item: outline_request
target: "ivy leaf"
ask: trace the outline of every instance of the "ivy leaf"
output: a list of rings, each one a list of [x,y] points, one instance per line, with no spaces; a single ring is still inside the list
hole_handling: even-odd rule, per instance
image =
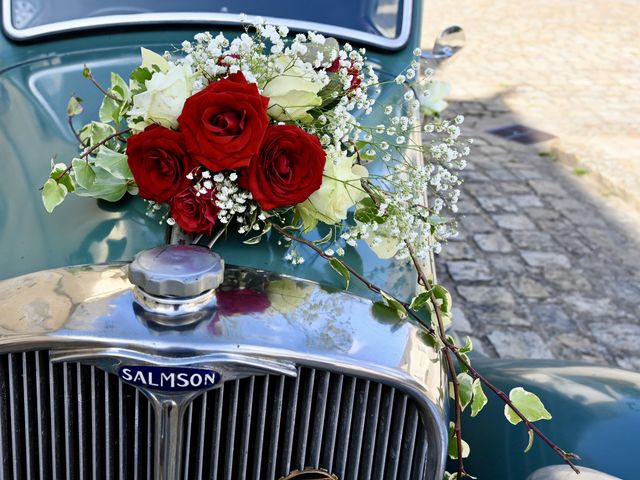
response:
[[[68,191],[65,185],[61,183],[57,183],[53,178],[49,178],[44,184],[42,192],[42,198],[44,206],[48,213],[51,213],[55,207],[62,203],[68,192]]]
[[[95,181],[96,175],[93,169],[89,163],[84,160],[77,158],[73,158],[72,162],[74,178],[79,187],[86,189],[91,189]]]
[[[95,165],[107,171],[116,178],[124,180],[133,180],[133,175],[128,164],[128,159],[127,155],[115,151],[103,146],[101,146],[98,150],[95,160]]]
[[[429,302],[431,297],[431,293],[429,292],[423,292],[413,298],[410,305],[411,309],[415,310],[419,310],[423,307]]]
[[[534,439],[534,433],[532,430],[528,430],[528,443],[524,451],[524,453],[528,453],[532,447]]]
[[[475,417],[484,407],[487,404],[488,400],[483,390],[482,385],[479,379],[474,379],[472,387],[473,400],[471,404],[471,417]]]
[[[81,114],[83,110],[82,101],[81,97],[73,96],[69,100],[67,106],[67,116],[72,117]]]
[[[433,288],[433,293],[436,299],[440,300],[439,304],[441,313],[449,317],[451,313],[452,300],[451,296],[446,288],[441,285],[435,285]]]
[[[552,418],[551,414],[547,411],[542,402],[537,395],[527,391],[521,387],[516,387],[510,391],[509,398],[516,408],[531,422],[533,422],[544,419],[548,420]],[[507,420],[515,426],[522,421],[518,415],[507,405],[504,406],[504,414]]]
[[[453,422],[450,422],[449,427],[449,435],[448,450],[448,454],[451,459],[458,459],[458,452],[457,441],[455,437],[454,431],[455,425]],[[461,440],[462,450],[461,454],[462,458],[467,458],[470,452],[470,448],[468,444],[463,440]]]
[[[76,194],[80,196],[87,196],[113,202],[120,200],[128,190],[130,182],[125,180],[114,177],[111,173],[102,168],[94,166],[93,168],[96,177],[92,186],[88,189],[77,189]]]
[[[120,104],[112,98],[108,96],[105,96],[100,107],[99,112],[99,118],[101,122],[108,122],[113,121],[119,123],[118,115],[120,110]]]
[[[66,188],[68,192],[73,192],[75,189],[72,179],[67,170],[67,165],[62,163],[58,163],[52,166],[52,170],[50,174],[50,179],[55,179],[56,183],[63,184]]]
[[[458,373],[457,377],[459,385],[459,389],[460,401],[461,409],[463,410],[468,406],[472,399],[472,390],[473,380],[471,376],[463,372],[459,374]],[[455,398],[454,386],[451,381],[449,385],[450,391],[450,397]]]
[[[121,76],[116,73],[112,72],[111,75],[111,87],[110,92],[113,96],[117,97],[120,102],[125,103],[129,101],[131,97],[129,88],[126,82],[122,78]]]
[[[473,348],[471,339],[468,335],[466,338],[465,344],[464,346],[459,348],[459,352],[463,353],[467,353],[472,351]]]
[[[82,128],[79,133],[80,138],[83,143],[89,142],[89,146],[92,146],[102,142],[108,137],[116,133],[115,129],[109,124],[93,121]]]
[[[350,273],[344,265],[337,259],[333,258],[329,260],[330,266],[339,274],[342,276],[345,282],[345,289],[348,289],[350,282]]]
[[[407,317],[407,312],[404,306],[390,295],[384,291],[379,291],[382,297],[385,304],[389,307],[396,311],[399,318],[403,319]]]

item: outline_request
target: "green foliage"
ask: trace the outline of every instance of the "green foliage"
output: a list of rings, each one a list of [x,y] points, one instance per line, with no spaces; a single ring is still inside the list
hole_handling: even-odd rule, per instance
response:
[[[486,395],[483,390],[481,382],[479,379],[474,379],[472,387],[473,400],[471,404],[471,417],[475,417],[484,407],[488,402]]]
[[[463,372],[459,374],[458,373],[457,377],[459,385],[460,404],[462,411],[468,406],[472,399],[473,395],[472,388],[473,384],[473,380],[471,376]],[[453,385],[451,382],[450,387],[450,395],[454,397]]]
[[[79,187],[84,189],[89,190],[93,187],[96,177],[94,170],[88,162],[82,159],[74,158],[72,162],[73,171],[75,182]]]
[[[350,273],[340,260],[333,258],[332,257],[329,261],[330,266],[340,275],[342,276],[345,282],[345,289],[348,289],[350,282]]]
[[[378,208],[375,203],[374,200],[369,197],[365,197],[358,205],[354,217],[358,221],[365,223],[376,223],[381,224],[385,222],[385,218],[379,215],[378,214]]]
[[[446,288],[441,285],[435,285],[433,288],[433,293],[436,298],[439,302],[440,310],[441,314],[444,316],[450,317],[451,313],[452,302],[452,298],[450,294]]]
[[[129,109],[132,95],[128,85],[125,82],[118,74],[112,73],[111,78],[111,86],[107,94],[104,98],[99,111],[99,117],[102,122],[107,123],[113,121],[116,125],[120,124],[126,111]]]
[[[133,180],[133,175],[129,167],[126,155],[103,146],[98,149],[94,162],[96,167],[100,167],[118,179],[125,180]]]
[[[86,125],[80,130],[79,134],[81,141],[90,147],[100,143],[110,136],[116,133],[116,131],[113,126],[105,123],[92,121],[92,122]],[[114,145],[106,145],[110,147]]]
[[[455,426],[454,422],[449,422],[449,435],[448,450],[448,454],[451,459],[458,459],[458,449],[457,442],[455,436]],[[461,440],[462,447],[461,458],[467,458],[470,452],[470,448],[468,444],[463,440]]]
[[[382,296],[384,304],[395,311],[399,318],[403,319],[407,317],[407,312],[404,306],[389,294],[383,291],[380,291],[380,295]]]
[[[67,116],[72,117],[76,116],[82,113],[83,109],[82,103],[82,99],[76,96],[72,96],[69,100],[67,106]]]
[[[89,188],[78,188],[75,193],[80,196],[87,196],[113,202],[120,200],[134,183],[133,181],[115,177],[109,172],[103,168],[93,165],[92,169],[95,175],[95,179]]]
[[[511,390],[509,394],[509,398],[516,408],[523,414],[525,418],[531,422],[538,421],[544,419],[548,420],[552,418],[551,414],[547,411],[542,402],[537,395],[527,391],[521,387],[516,387]],[[522,421],[520,417],[507,405],[504,406],[504,414],[508,421],[514,425],[516,425]]]
[[[62,184],[65,186],[68,192],[74,192],[75,186],[67,170],[67,166],[63,163],[60,163],[53,165],[52,170],[50,174],[50,179],[54,179],[57,183]]]
[[[44,184],[42,192],[42,198],[45,209],[50,213],[54,210],[55,207],[62,203],[68,192],[67,188],[64,184],[56,182],[53,178],[49,178]]]
[[[431,296],[431,291],[427,292],[422,292],[412,299],[410,306],[411,309],[417,311],[421,309],[430,302]]]

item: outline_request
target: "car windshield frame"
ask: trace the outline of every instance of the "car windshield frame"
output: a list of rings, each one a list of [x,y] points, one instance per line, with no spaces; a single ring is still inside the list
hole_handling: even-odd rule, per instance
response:
[[[19,29],[12,24],[12,0],[2,0],[2,27],[4,32],[10,39],[18,41],[29,40],[63,33],[110,27],[129,26],[178,25],[200,25],[209,23],[221,26],[238,26],[242,25],[239,14],[217,12],[213,13],[197,12],[165,12],[110,15],[83,18],[51,23]],[[394,38],[390,38],[364,31],[333,25],[308,21],[276,17],[262,16],[267,23],[280,25],[284,25],[295,31],[303,31],[312,30],[344,40],[357,42],[390,50],[396,50],[404,47],[410,37],[413,11],[413,0],[403,0],[400,27],[398,35]],[[254,16],[248,14],[244,23],[250,22]]]

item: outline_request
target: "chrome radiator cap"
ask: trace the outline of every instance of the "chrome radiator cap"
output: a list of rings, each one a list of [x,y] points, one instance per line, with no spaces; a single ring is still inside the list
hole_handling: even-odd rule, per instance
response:
[[[221,257],[207,248],[191,245],[168,245],[152,248],[138,253],[129,267],[128,276],[130,281],[146,293],[154,296],[183,298],[199,296],[208,291],[216,289],[222,282],[224,278],[224,262]]]

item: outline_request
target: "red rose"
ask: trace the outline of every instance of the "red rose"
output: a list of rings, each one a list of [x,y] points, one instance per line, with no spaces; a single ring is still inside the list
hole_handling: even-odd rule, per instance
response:
[[[151,125],[138,134],[130,136],[127,142],[127,149],[128,163],[139,189],[139,195],[143,198],[157,202],[164,202],[188,187],[191,182],[185,176],[197,166],[188,154],[182,135],[178,132],[156,125]]]
[[[362,80],[359,72],[351,63],[347,70],[347,74],[352,76],[351,82],[350,86],[348,90],[350,92],[356,88],[360,87]],[[326,72],[331,73],[336,73],[340,68],[340,58],[336,58],[328,68],[326,68]]]
[[[170,213],[180,227],[188,233],[197,234],[210,234],[217,218],[218,208],[215,203],[215,198],[212,193],[197,195],[195,188],[189,187],[174,197],[169,201]]]
[[[262,209],[267,210],[282,206],[291,206],[302,202],[321,186],[326,156],[318,138],[293,125],[270,125],[266,130],[259,154],[241,174],[240,184],[244,189],[249,190]]]
[[[213,172],[228,169],[235,169],[248,166],[252,158],[258,151],[269,120],[267,114],[268,98],[260,95],[256,85],[248,83],[242,73],[236,73],[227,78],[212,83],[203,90],[188,98],[178,119],[179,126],[184,136],[186,144],[194,159]]]

